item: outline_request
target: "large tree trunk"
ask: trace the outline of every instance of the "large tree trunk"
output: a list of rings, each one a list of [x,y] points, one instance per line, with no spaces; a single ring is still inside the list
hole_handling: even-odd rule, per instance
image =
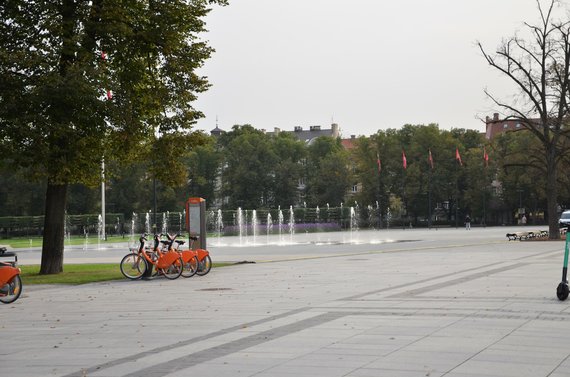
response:
[[[549,230],[549,239],[560,239],[560,233],[557,213],[558,204],[557,173],[557,165],[555,161],[555,153],[550,149],[554,150],[554,146],[553,148],[547,148],[547,184],[546,188],[547,204],[547,211]]]
[[[63,271],[63,260],[65,229],[65,213],[67,198],[67,184],[55,185],[48,182],[46,197],[46,202],[44,228],[42,254],[40,274],[56,274]]]

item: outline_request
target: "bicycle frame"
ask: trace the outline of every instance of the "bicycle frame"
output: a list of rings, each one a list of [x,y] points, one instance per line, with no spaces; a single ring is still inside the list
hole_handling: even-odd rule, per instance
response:
[[[152,261],[145,252],[145,257],[149,262],[153,264],[159,269],[163,269],[167,268],[174,263],[180,258],[180,254],[172,249],[172,242],[166,251],[161,250],[158,246],[160,241],[157,234],[155,237],[155,246],[153,251],[157,253],[158,258],[156,261]]]
[[[186,263],[190,262],[192,258],[197,257],[198,257],[194,250],[188,249],[184,250],[174,249],[173,246],[174,242],[177,242],[180,247],[184,242],[182,241],[177,241],[176,239],[179,235],[172,236],[168,234],[166,234],[167,237],[169,242],[162,241],[164,245],[168,245],[168,250],[171,251],[175,251],[181,255],[184,262],[185,263]]]
[[[12,280],[15,276],[20,274],[21,272],[20,268],[14,267],[11,263],[1,262],[0,263],[0,288],[12,281]]]

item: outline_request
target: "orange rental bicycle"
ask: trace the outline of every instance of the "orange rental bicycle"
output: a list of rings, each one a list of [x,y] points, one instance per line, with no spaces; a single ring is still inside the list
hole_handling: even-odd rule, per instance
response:
[[[168,241],[162,240],[160,241],[165,249],[169,250],[173,250],[179,253],[182,258],[183,262],[183,267],[182,276],[188,278],[193,276],[197,273],[199,264],[198,258],[196,254],[193,250],[184,250],[180,251],[179,247],[185,243],[185,241],[177,240],[176,238],[182,235],[178,234],[172,236],[168,233],[166,234]],[[177,246],[175,249],[173,246],[175,242]]]
[[[13,257],[15,260],[6,262],[0,261],[0,302],[7,304],[14,302],[19,298],[22,292],[22,283],[20,275],[21,271],[17,266],[17,254],[9,252],[11,253],[6,252],[6,248],[2,247],[0,250],[0,257]]]
[[[175,279],[181,276],[183,269],[183,262],[180,254],[172,250],[163,252],[158,249],[158,235],[155,235],[155,250],[152,252],[146,250],[145,243],[147,240],[145,233],[139,239],[139,249],[131,249],[131,253],[124,256],[120,263],[120,268],[123,275],[129,279],[134,280],[141,279],[147,270],[156,267],[156,273],[163,275],[168,279]]]
[[[188,236],[191,241],[190,246],[190,250],[185,250],[185,252],[190,252],[197,257],[198,263],[196,274],[200,276],[204,276],[210,272],[212,265],[211,257],[208,250],[204,249],[191,249],[195,241],[199,238],[194,236]]]

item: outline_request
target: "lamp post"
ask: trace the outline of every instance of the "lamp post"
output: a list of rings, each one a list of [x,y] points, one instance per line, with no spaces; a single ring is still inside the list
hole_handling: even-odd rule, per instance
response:
[[[101,232],[102,232],[100,236],[102,240],[107,240],[105,228],[106,226],[105,221],[106,213],[105,209],[106,205],[105,200],[105,164],[104,159],[103,157],[101,164],[102,179],[101,184],[101,219],[102,217]]]

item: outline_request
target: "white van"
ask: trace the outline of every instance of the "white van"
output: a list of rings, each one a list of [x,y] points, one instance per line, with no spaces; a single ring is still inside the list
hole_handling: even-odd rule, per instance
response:
[[[570,224],[570,210],[565,210],[561,215],[561,216],[559,220],[559,226],[562,227],[568,227]]]

